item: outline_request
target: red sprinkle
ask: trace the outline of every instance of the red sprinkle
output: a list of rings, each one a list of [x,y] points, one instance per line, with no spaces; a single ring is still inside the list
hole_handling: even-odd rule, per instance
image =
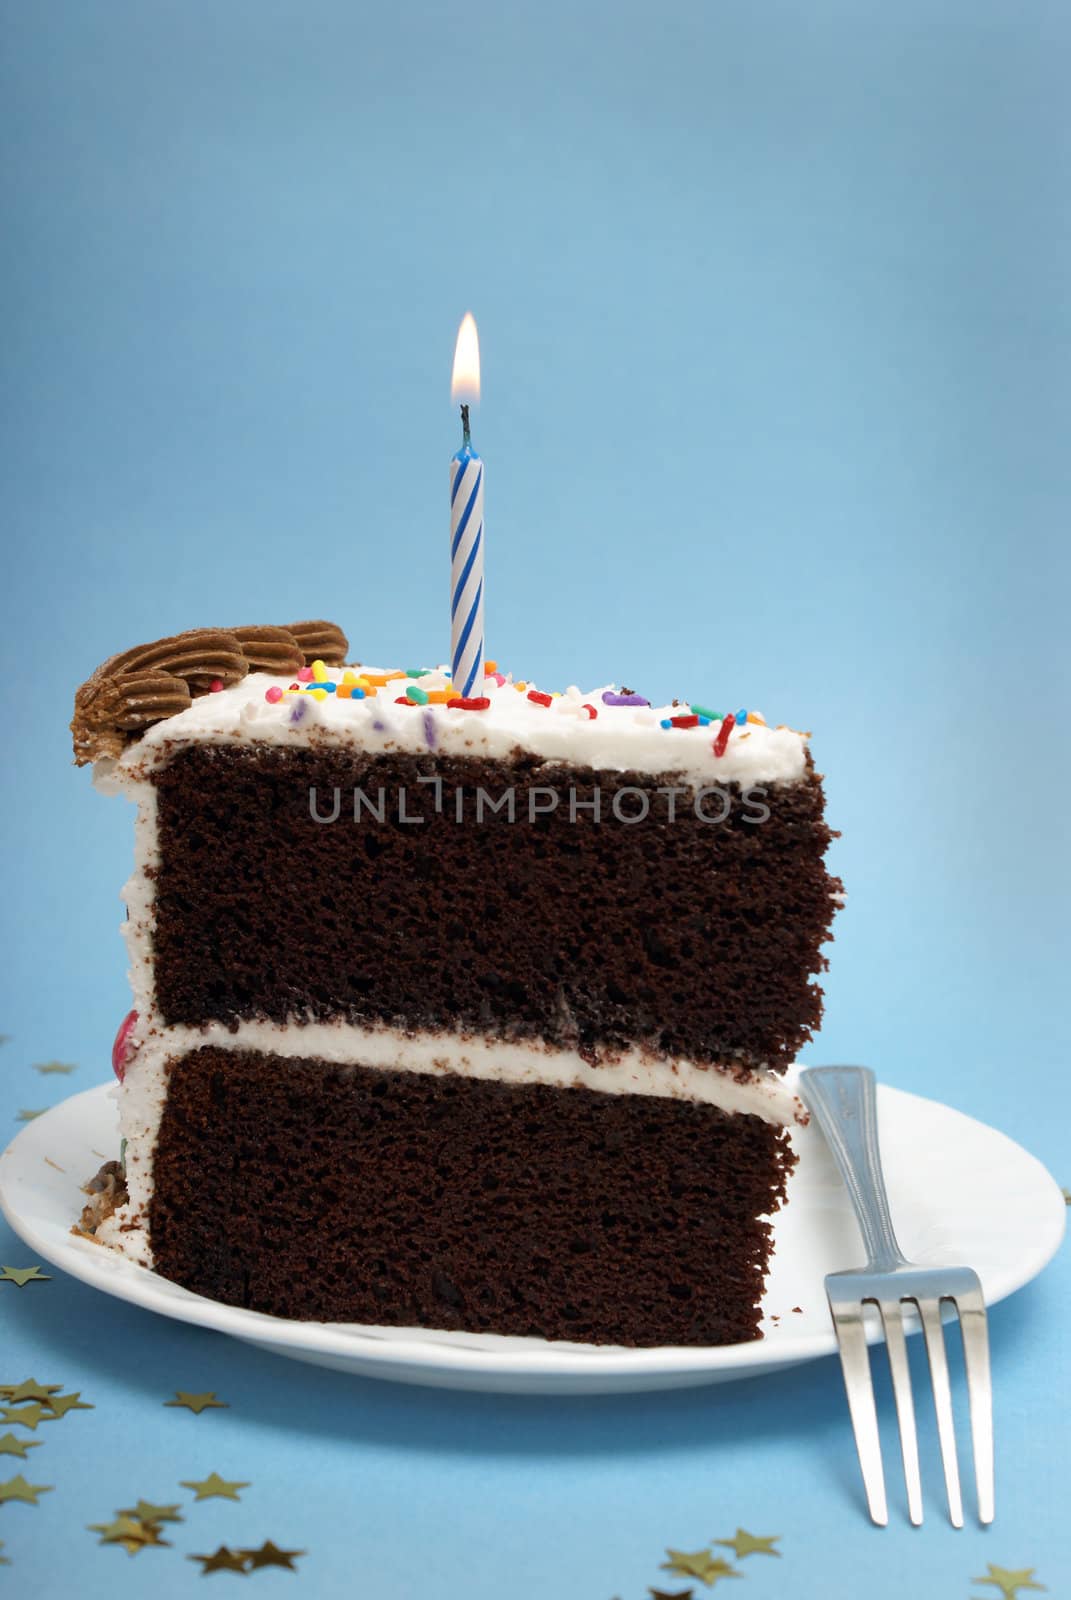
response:
[[[529,690],[527,696],[530,702],[549,707],[552,703],[552,695],[534,690]]]
[[[223,680],[219,678],[214,678],[210,683],[209,688],[210,692],[220,692],[223,690],[224,686]]]
[[[692,728],[699,725],[699,718],[697,714],[691,714],[672,717],[670,720],[672,726],[678,728]]]
[[[410,701],[407,695],[403,696],[397,697],[393,703],[401,705],[413,705],[415,702]]]
[[[447,707],[476,711],[481,711],[489,709],[491,703],[489,697],[469,697],[455,696],[447,701]]]
[[[716,758],[724,755],[735,722],[733,716],[726,716],[723,720],[718,733],[713,742],[713,752]]]
[[[126,1068],[135,1051],[130,1042],[130,1036],[138,1020],[138,1012],[132,1009],[124,1019],[119,1028],[112,1047],[112,1062],[113,1070],[119,1082],[123,1081]]]
[[[271,685],[265,692],[265,699],[271,703],[277,703],[283,696],[283,691],[276,685]]]
[[[588,713],[589,720],[594,720],[598,714],[596,708],[589,703],[585,703],[582,708],[582,709]]]

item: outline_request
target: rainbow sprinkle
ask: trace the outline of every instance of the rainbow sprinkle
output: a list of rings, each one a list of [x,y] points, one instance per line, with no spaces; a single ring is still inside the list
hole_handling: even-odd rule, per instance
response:
[[[608,690],[603,692],[602,699],[604,704],[616,706],[649,707],[651,703],[646,698],[633,692],[624,692],[619,694]]]
[[[450,710],[483,712],[491,709],[491,689],[511,688],[544,711],[559,703],[559,713],[594,721],[599,715],[600,706],[580,700],[580,692],[574,685],[565,691],[544,691],[500,672],[495,661],[485,663],[484,677],[488,693],[466,697],[458,694],[445,669],[427,668],[381,671],[345,668],[337,682],[325,662],[319,659],[298,670],[295,680],[285,689],[274,683],[265,690],[264,699],[274,706],[288,697],[310,697],[322,702],[333,694],[337,699],[357,701],[374,698],[382,687],[394,683],[402,692],[394,697],[395,705],[424,708],[442,706]],[[705,706],[674,701],[668,715],[659,716],[647,698],[633,690],[611,688],[601,692],[601,706],[632,710],[635,723],[656,726],[666,732],[701,730],[716,725],[711,747],[716,759],[725,755],[734,729],[743,729],[738,738],[749,738],[750,726],[768,726],[762,714],[743,708],[722,713]],[[437,746],[438,731],[432,718],[425,711],[425,730],[429,749]],[[304,717],[300,705],[294,705],[290,720],[297,723]],[[208,687],[217,692],[226,686],[217,678]],[[426,689],[420,681],[432,680]]]

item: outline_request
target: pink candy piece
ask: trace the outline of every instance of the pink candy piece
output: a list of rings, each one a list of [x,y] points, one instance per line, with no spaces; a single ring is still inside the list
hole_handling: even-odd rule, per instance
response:
[[[209,685],[210,692],[217,693],[222,691],[224,687],[224,683],[222,679],[218,678],[214,678]]]
[[[498,686],[501,687],[505,685],[506,679],[504,675],[496,671],[490,675]]]
[[[274,685],[265,690],[265,699],[271,703],[276,703],[282,699],[283,695],[282,689]]]
[[[297,677],[299,681],[306,682],[312,682],[314,677],[312,667],[304,666],[298,670]]]
[[[138,1020],[137,1010],[131,1010],[124,1019],[116,1035],[112,1050],[112,1064],[115,1075],[120,1082],[124,1080],[126,1068],[136,1052],[136,1046],[131,1043],[131,1035]]]

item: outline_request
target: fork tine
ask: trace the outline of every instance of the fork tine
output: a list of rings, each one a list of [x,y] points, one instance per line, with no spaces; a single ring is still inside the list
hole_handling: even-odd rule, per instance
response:
[[[877,1419],[868,1353],[862,1304],[834,1306],[832,1299],[830,1305],[837,1338],[852,1426],[863,1479],[868,1508],[873,1522],[881,1526],[887,1525],[888,1516]]]
[[[917,1302],[923,1328],[931,1375],[938,1432],[951,1524],[960,1529],[964,1524],[954,1426],[949,1371],[941,1318],[940,1302],[923,1297]]]
[[[884,1327],[897,1416],[908,1501],[909,1518],[914,1526],[921,1525],[923,1518],[920,1470],[916,1427],[909,1364],[902,1318],[902,1308],[900,1300],[881,1300],[879,1304]]]
[[[994,1457],[991,1378],[986,1310],[979,1290],[960,1296],[955,1301],[959,1313],[964,1351],[978,1503],[979,1520],[986,1525],[994,1520]]]

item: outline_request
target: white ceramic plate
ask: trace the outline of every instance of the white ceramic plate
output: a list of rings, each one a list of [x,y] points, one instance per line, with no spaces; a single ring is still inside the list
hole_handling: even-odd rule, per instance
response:
[[[813,1126],[794,1133],[800,1158],[786,1206],[775,1219],[775,1254],[764,1300],[763,1339],[724,1347],[631,1349],[587,1346],[523,1338],[293,1321],[251,1312],[200,1297],[69,1231],[85,1202],[80,1187],[117,1148],[117,1107],[108,1084],[68,1098],[30,1123],[0,1157],[0,1204],[10,1224],[35,1254],[105,1292],[176,1319],[212,1328],[286,1356],[332,1368],[417,1384],[498,1392],[565,1393],[623,1392],[689,1386],[752,1376],[825,1355],[836,1349],[822,1283],[826,1272],[863,1263],[862,1244],[843,1188],[822,1137]],[[1056,1252],[1065,1228],[1066,1207],[1061,1191],[1039,1162],[1005,1136],[943,1105],[883,1086],[879,1090],[880,1137],[891,1203],[902,1246],[910,1257],[929,1263],[970,1264],[979,1272],[989,1305],[1010,1294],[1034,1277]]]

